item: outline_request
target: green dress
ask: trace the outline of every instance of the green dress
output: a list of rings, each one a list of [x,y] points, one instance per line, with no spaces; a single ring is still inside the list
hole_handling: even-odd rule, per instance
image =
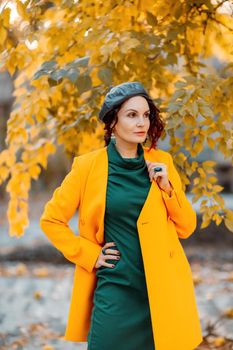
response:
[[[108,161],[108,178],[106,198],[106,207],[104,221],[104,236],[105,242],[115,242],[116,246],[110,248],[120,250],[120,260],[108,259],[107,263],[115,264],[115,268],[102,266],[96,270],[97,282],[94,294],[91,318],[91,324],[88,335],[88,350],[136,350],[140,349],[155,350],[152,329],[146,282],[143,261],[136,223],[149,191],[151,184],[144,157],[142,145],[138,143],[138,158],[123,158],[115,146],[115,139],[111,139],[107,147]]]

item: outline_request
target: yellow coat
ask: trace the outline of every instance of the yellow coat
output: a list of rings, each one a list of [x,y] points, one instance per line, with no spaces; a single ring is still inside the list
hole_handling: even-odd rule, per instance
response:
[[[137,225],[144,264],[155,346],[156,350],[193,350],[203,341],[200,321],[197,308],[191,269],[179,239],[187,239],[194,231],[196,227],[196,214],[182,188],[181,180],[169,152],[159,149],[153,149],[143,146],[145,159],[154,162],[166,163],[169,179],[174,189],[174,193],[171,197],[158,186],[157,181],[153,180],[146,200],[137,221]],[[46,204],[40,220],[40,226],[54,246],[70,261],[75,264],[75,268],[69,316],[64,339],[69,341],[86,342],[90,324],[91,313],[93,305],[93,295],[96,284],[96,271],[95,264],[104,243],[104,217],[106,201],[106,193],[108,173],[108,159],[106,146],[99,149],[74,157],[72,168],[61,184],[54,192],[52,197]],[[78,222],[79,236],[74,234],[68,225],[68,222],[75,212],[78,207]]]

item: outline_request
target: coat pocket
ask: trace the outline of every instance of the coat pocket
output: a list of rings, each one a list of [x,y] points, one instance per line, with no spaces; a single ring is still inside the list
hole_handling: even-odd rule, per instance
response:
[[[175,225],[169,216],[168,218],[168,235],[170,252],[169,253],[171,258],[175,259],[174,263],[180,264],[188,273],[188,274],[192,274],[189,262],[187,258],[176,231],[176,229]]]

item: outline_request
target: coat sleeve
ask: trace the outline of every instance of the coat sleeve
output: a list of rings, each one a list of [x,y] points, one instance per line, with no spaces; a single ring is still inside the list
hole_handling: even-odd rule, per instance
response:
[[[56,188],[50,200],[46,204],[40,220],[40,227],[54,246],[64,255],[64,257],[73,263],[81,266],[89,272],[93,270],[98,257],[102,248],[100,245],[79,235],[80,236],[75,235],[68,225],[68,222],[74,214],[80,203],[81,181],[81,176],[79,166],[79,158],[75,156],[71,170],[66,176],[59,187]]]
[[[191,204],[187,198],[182,188],[182,184],[181,179],[173,161],[172,156],[168,153],[169,157],[168,168],[168,173],[169,181],[173,188],[171,198],[166,192],[162,190],[162,196],[168,212],[168,214],[175,225],[177,233],[179,237],[185,239],[189,237],[193,233],[196,228],[197,224],[197,218],[196,213]]]

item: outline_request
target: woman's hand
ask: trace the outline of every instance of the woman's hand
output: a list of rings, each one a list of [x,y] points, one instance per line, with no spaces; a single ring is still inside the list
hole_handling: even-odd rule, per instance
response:
[[[160,188],[166,192],[170,192],[168,193],[170,194],[173,188],[168,178],[167,165],[163,163],[153,162],[146,160],[146,162],[148,169],[150,180],[151,182],[154,178],[156,180]],[[154,169],[155,167],[159,167],[163,169],[160,171],[156,171],[155,173]]]
[[[100,266],[115,267],[115,264],[111,264],[106,262],[105,260],[110,259],[120,260],[120,253],[119,251],[114,249],[110,249],[109,247],[115,246],[117,245],[113,242],[109,242],[104,245],[96,262],[95,267],[95,268],[99,268]],[[105,248],[105,254],[103,254],[102,250]],[[110,255],[110,254],[114,254],[115,255]]]

